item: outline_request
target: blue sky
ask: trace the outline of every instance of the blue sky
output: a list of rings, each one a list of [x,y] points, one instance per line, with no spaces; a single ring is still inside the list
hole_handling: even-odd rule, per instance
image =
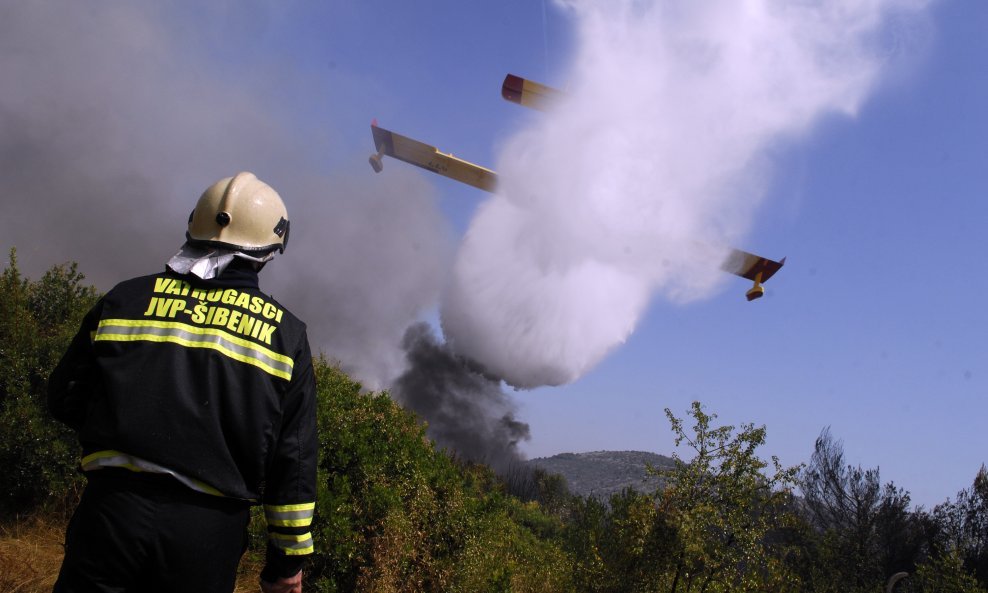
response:
[[[762,452],[790,465],[808,460],[815,438],[826,425],[844,444],[849,462],[875,468],[928,508],[969,485],[988,452],[983,425],[988,412],[988,315],[985,304],[988,204],[988,5],[983,0],[944,0],[931,4],[913,25],[876,88],[854,117],[828,115],[808,132],[772,148],[772,183],[740,248],[788,261],[759,302],[745,302],[746,282],[729,278],[712,297],[682,306],[654,299],[632,337],[572,385],[514,392],[520,419],[530,424],[532,438],[521,447],[530,456],[605,449],[671,452],[673,439],[662,409],[682,414],[698,399],[725,422],[767,424],[768,442]],[[54,29],[66,43],[54,48],[9,41],[0,69],[8,87],[0,96],[9,114],[45,113],[97,113],[104,132],[91,147],[125,159],[128,167],[149,179],[167,179],[172,194],[194,195],[229,167],[256,169],[292,202],[285,187],[304,192],[303,175],[337,180],[356,194],[371,186],[389,188],[374,208],[399,208],[406,192],[429,196],[419,210],[436,206],[454,247],[487,194],[394,161],[376,178],[368,165],[371,120],[490,167],[510,135],[539,116],[500,99],[500,81],[510,72],[562,87],[576,44],[573,15],[541,0],[371,2],[185,3],[73,14],[55,9],[22,15],[21,27]],[[106,287],[115,273],[144,273],[162,259],[151,255],[101,273],[120,254],[80,233],[57,247],[56,260],[79,259],[85,273]],[[6,230],[28,266],[52,264],[51,255],[21,239],[21,228],[38,233],[51,218],[48,204],[8,201],[28,214]],[[79,149],[59,127],[46,142],[60,149],[47,162],[77,170]],[[124,175],[108,164],[72,177],[98,196],[114,192],[97,181]],[[7,173],[9,195],[52,192],[42,181]],[[325,229],[319,219],[342,211],[311,209],[295,223],[299,237]],[[221,141],[240,121],[252,122],[258,143]],[[157,223],[137,229],[148,244],[175,231]],[[26,76],[20,67],[69,64],[52,75]],[[96,218],[91,236],[132,232]],[[434,322],[437,316],[426,294],[419,316]],[[328,337],[320,342],[332,356],[345,357]],[[186,203],[155,211],[178,218]],[[92,69],[71,68],[76,51]],[[101,206],[136,208],[132,202],[100,202]],[[177,247],[166,237],[155,253]],[[224,89],[247,91],[224,100]],[[375,242],[377,228],[359,235]],[[299,299],[302,316],[313,306]],[[14,171],[10,151],[3,170]]]
[[[773,257],[788,256],[786,268],[768,284],[768,296],[753,304],[743,300],[744,281],[729,281],[714,298],[684,307],[656,301],[631,339],[585,377],[572,385],[517,392],[522,418],[532,426],[532,440],[523,447],[532,456],[597,449],[672,450],[672,438],[662,412],[666,406],[681,416],[695,398],[726,422],[767,424],[769,439],[764,451],[792,464],[809,459],[814,439],[826,425],[844,442],[849,462],[882,469],[882,476],[911,491],[915,503],[931,506],[967,486],[985,459],[988,441],[982,428],[988,409],[988,314],[985,309],[988,202],[988,56],[988,5],[974,0],[934,3],[917,47],[885,77],[856,117],[828,116],[807,135],[777,151],[773,186],[743,247]],[[381,103],[367,104],[351,124],[359,141],[370,118],[481,163],[492,163],[498,141],[531,116],[498,98],[500,77],[508,71],[558,85],[572,41],[568,17],[549,3],[544,24],[540,2],[504,2],[479,7],[460,3],[430,3],[428,8],[412,10],[372,3],[347,13],[329,53],[338,66],[385,89]],[[484,194],[441,179],[433,179],[452,224],[461,230]]]

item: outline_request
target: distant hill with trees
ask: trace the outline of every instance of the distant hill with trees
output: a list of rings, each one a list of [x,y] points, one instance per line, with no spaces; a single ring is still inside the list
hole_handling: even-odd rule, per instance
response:
[[[539,468],[551,474],[559,474],[564,478],[570,491],[574,494],[586,497],[592,496],[603,501],[629,487],[641,493],[652,493],[663,485],[663,480],[655,474],[649,474],[646,468],[650,466],[658,470],[672,470],[676,465],[672,458],[654,453],[639,451],[595,451],[580,453],[563,453],[552,456],[531,459],[526,462],[529,467]]]

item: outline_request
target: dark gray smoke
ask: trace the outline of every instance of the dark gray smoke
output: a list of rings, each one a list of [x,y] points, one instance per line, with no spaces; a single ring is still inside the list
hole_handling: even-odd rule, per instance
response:
[[[467,460],[486,463],[502,474],[521,458],[517,447],[519,442],[530,438],[529,426],[515,418],[516,405],[501,387],[501,380],[487,374],[475,363],[457,355],[445,344],[440,344],[428,324],[420,323],[407,328],[403,342],[410,368],[394,382],[392,393],[398,401],[428,421],[428,434],[440,446],[451,450]]]
[[[258,2],[245,11],[239,3],[96,3],[39,1],[4,3],[0,11],[0,251],[16,247],[22,270],[36,278],[50,265],[75,260],[89,280],[104,290],[126,277],[158,271],[183,242],[186,219],[200,193],[217,179],[248,169],[273,186],[284,197],[292,223],[290,247],[261,274],[261,286],[308,323],[313,348],[336,360],[370,388],[384,387],[404,365],[400,341],[406,327],[434,304],[448,266],[449,233],[431,184],[409,168],[394,167],[388,176],[374,176],[365,162],[370,140],[368,129],[365,145],[346,145],[335,131],[346,116],[328,86],[348,87],[342,80],[326,80],[327,73],[283,68],[292,58],[257,46],[277,9]],[[336,169],[326,164],[332,154]]]
[[[292,58],[255,47],[271,20],[263,3],[242,11],[236,2],[200,7],[198,2],[101,4],[41,2],[7,3],[0,13],[0,249],[17,248],[21,267],[32,278],[52,264],[75,260],[91,282],[104,290],[126,277],[158,271],[183,242],[187,216],[202,190],[219,178],[250,169],[284,197],[293,226],[289,246],[261,273],[261,285],[307,323],[313,350],[325,353],[371,390],[386,387],[412,363],[399,384],[405,402],[427,420],[438,443],[469,459],[499,461],[517,456],[516,442],[528,436],[528,427],[514,420],[512,404],[497,384],[456,359],[421,326],[405,331],[436,303],[451,260],[452,240],[429,179],[409,167],[391,166],[385,175],[373,175],[365,160],[371,143],[347,145],[335,131],[348,114],[335,103],[346,81],[326,78],[345,74],[284,69]],[[222,38],[222,49],[204,41]]]

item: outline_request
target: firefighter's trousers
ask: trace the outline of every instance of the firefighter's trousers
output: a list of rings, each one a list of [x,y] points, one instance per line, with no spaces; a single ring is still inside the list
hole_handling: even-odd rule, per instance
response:
[[[249,507],[244,503],[195,492],[168,476],[134,473],[120,469],[110,468],[89,472],[89,482],[67,529],[65,558],[54,589],[54,593],[107,592],[161,593],[172,592],[203,592],[230,593],[234,587],[237,566],[246,547]]]

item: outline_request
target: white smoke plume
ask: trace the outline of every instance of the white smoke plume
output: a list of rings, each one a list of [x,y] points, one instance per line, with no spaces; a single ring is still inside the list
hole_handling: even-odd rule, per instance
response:
[[[710,296],[719,284],[725,247],[744,237],[771,178],[769,151],[800,136],[826,113],[853,115],[875,85],[888,53],[888,18],[919,14],[924,0],[725,0],[702,2],[687,0],[574,0],[559,3],[576,17],[578,50],[567,78],[566,97],[533,126],[506,141],[499,160],[500,188],[474,218],[456,259],[453,278],[444,295],[441,316],[445,335],[458,353],[481,362],[486,369],[518,387],[565,384],[579,378],[628,337],[655,295],[681,303]]]

